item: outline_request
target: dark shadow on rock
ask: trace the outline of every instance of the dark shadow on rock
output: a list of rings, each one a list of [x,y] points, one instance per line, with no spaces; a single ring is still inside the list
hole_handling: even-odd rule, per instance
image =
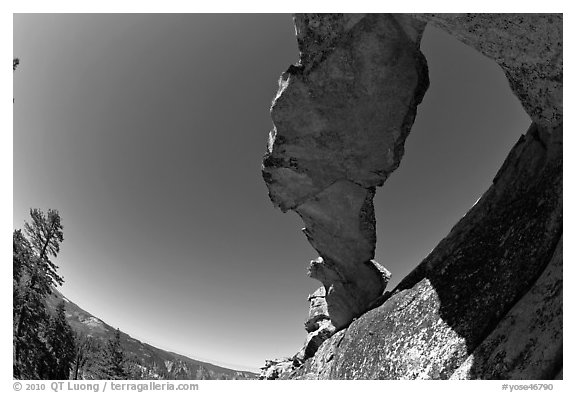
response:
[[[465,362],[467,371],[459,376],[469,379],[523,379],[540,379],[555,378],[562,365],[550,363],[537,372],[518,363],[533,361],[540,354],[531,352],[530,346],[542,347],[538,337],[528,337],[532,332],[526,332],[526,350],[515,348],[516,354],[508,359],[505,352],[495,359],[491,350],[474,352],[494,330],[507,314],[531,288],[550,262],[562,235],[562,125],[549,134],[533,124],[512,150],[494,180],[494,184],[420,265],[398,285],[380,306],[361,316],[346,329],[325,342],[314,357],[288,377],[296,379],[449,379]],[[550,292],[535,300],[543,302],[559,296],[561,306],[561,273],[560,278],[543,290]],[[555,334],[549,335],[561,349],[562,315],[554,320],[541,322],[551,324],[550,329],[556,329]],[[505,335],[494,338],[496,346],[507,340],[516,339]],[[528,310],[538,310],[538,304]]]
[[[418,268],[402,281],[393,292],[398,296],[428,283],[437,297],[438,314],[445,323],[465,340],[466,350],[457,355],[470,355],[491,332],[505,315],[531,287],[551,260],[562,232],[562,126],[558,127],[546,141],[541,137],[547,133],[532,125],[526,136],[521,139],[514,148],[496,177],[493,185],[474,208],[455,226],[451,232],[421,264]],[[503,379],[507,376],[498,372],[498,367],[487,367],[485,363],[490,357],[475,357],[467,377],[471,379],[491,377]],[[445,365],[439,377],[448,377],[460,362],[451,358],[452,365]],[[493,375],[485,375],[488,369],[494,369]],[[552,378],[558,372],[556,368],[548,377]],[[429,306],[437,304],[434,300]]]

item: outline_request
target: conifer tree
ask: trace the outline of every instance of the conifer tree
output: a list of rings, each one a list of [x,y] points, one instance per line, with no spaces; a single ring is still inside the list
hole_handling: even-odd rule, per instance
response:
[[[46,334],[46,340],[48,351],[44,365],[46,369],[45,375],[41,375],[42,379],[69,379],[71,367],[75,357],[75,350],[74,335],[72,330],[66,319],[64,300],[57,305],[56,311],[56,315],[50,318],[50,322]]]
[[[32,223],[25,222],[25,235],[19,230],[15,230],[13,235],[13,365],[15,378],[35,379],[40,378],[40,374],[45,373],[47,368],[46,362],[49,357],[45,334],[50,320],[46,311],[45,298],[52,293],[52,287],[63,283],[63,279],[56,273],[57,267],[49,258],[56,257],[60,249],[60,244],[63,240],[63,229],[59,213],[55,210],[48,210],[47,215],[38,209],[31,209],[30,214],[32,219]]]
[[[71,380],[83,379],[87,375],[95,377],[101,377],[100,372],[102,365],[102,349],[100,343],[92,337],[81,333],[74,336],[75,346],[75,351],[74,360],[72,364]]]
[[[125,366],[126,360],[124,351],[120,339],[120,330],[117,329],[113,338],[109,340],[104,351],[103,370],[104,377],[108,379],[127,379],[127,374]]]

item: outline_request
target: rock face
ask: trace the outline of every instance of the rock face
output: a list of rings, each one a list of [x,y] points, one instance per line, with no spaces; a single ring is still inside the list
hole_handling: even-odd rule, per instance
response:
[[[326,292],[325,287],[321,287],[308,297],[310,304],[309,316],[307,321],[305,323],[305,330],[309,333],[305,344],[299,357],[300,359],[304,360],[313,356],[320,345],[335,332],[335,328],[330,320],[326,298]]]
[[[552,378],[558,370],[562,357],[562,284],[560,240],[562,232],[561,132],[557,130],[549,145],[544,145],[538,135],[538,126],[533,126],[512,151],[492,187],[436,248],[409,276],[405,278],[382,305],[364,314],[344,330],[325,341],[313,358],[291,374],[289,378],[392,379],[502,378],[524,379]]]
[[[513,92],[519,99],[531,119],[545,129],[553,129],[562,124],[563,118],[562,96],[563,90],[563,35],[561,14],[426,14],[424,15],[414,15],[417,19],[426,21],[448,32],[453,36],[497,62],[504,70]]]
[[[301,60],[297,66],[291,66],[281,77],[279,91],[272,107],[272,117],[276,128],[270,133],[269,150],[263,161],[263,174],[273,203],[284,211],[291,209],[297,212],[305,223],[305,235],[322,258],[313,261],[309,274],[323,283],[327,290],[326,299],[330,318],[336,329],[340,329],[367,310],[369,304],[384,293],[387,277],[373,260],[376,240],[373,200],[375,190],[398,165],[403,153],[404,142],[416,115],[416,109],[428,85],[426,61],[418,48],[425,23],[408,17],[387,15],[296,15],[295,20]]]
[[[309,275],[323,282],[323,287],[312,295],[309,320],[305,325],[309,334],[305,346],[277,376],[294,379],[485,379],[489,378],[544,379],[562,377],[562,15],[429,14],[425,15],[297,15],[295,21],[302,62],[285,72],[271,112],[275,123],[263,169],[272,201],[283,210],[294,209],[306,224],[305,234],[321,257],[310,264]],[[392,291],[382,294],[390,273],[373,260],[375,239],[373,200],[375,190],[398,165],[407,136],[428,83],[425,61],[417,47],[426,23],[435,24],[497,62],[504,69],[512,89],[534,122],[519,140],[494,178],[493,185],[419,266]]]
[[[266,360],[265,365],[261,368],[261,372],[258,379],[263,380],[271,380],[278,379],[281,375],[285,375],[290,372],[294,370],[295,366],[293,358],[282,358],[284,359]]]
[[[562,366],[562,346],[563,342],[562,329],[563,314],[562,295],[562,237],[547,267],[526,295],[514,305],[491,333],[453,373],[450,379],[522,379],[528,377],[535,379],[548,379],[555,375]]]

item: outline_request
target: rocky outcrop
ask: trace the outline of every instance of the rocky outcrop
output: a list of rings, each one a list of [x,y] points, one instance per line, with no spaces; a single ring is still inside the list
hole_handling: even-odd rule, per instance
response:
[[[387,277],[373,260],[376,240],[373,200],[375,190],[398,165],[403,153],[404,141],[416,116],[416,108],[428,85],[426,61],[418,48],[425,23],[408,17],[388,15],[296,15],[295,21],[301,58],[299,65],[292,66],[282,75],[278,93],[272,105],[272,117],[276,128],[270,133],[269,150],[263,161],[263,174],[273,203],[284,211],[295,210],[305,223],[305,234],[320,256],[311,266],[310,275],[323,283],[327,290],[326,298],[330,319],[337,330],[344,327],[368,309],[368,305],[384,293]]]
[[[453,14],[415,14],[416,19],[428,22],[446,31],[450,34],[498,63],[504,71],[512,89],[533,121],[540,125],[542,129],[554,129],[563,123],[563,45],[562,14]]]
[[[562,233],[562,132],[556,129],[548,145],[542,144],[537,126],[533,125],[512,151],[491,188],[424,261],[404,279],[382,305],[364,314],[349,326],[323,343],[314,357],[284,378],[382,379],[513,378],[552,378],[561,366],[562,296],[560,237]]]
[[[283,359],[266,360],[265,365],[261,367],[261,371],[258,377],[259,380],[273,380],[277,379],[282,375],[286,375],[294,370],[300,364],[294,363],[294,358],[281,358]]]
[[[309,316],[308,319],[305,323],[305,328],[308,334],[304,347],[297,356],[302,361],[313,356],[320,345],[335,332],[335,328],[330,319],[328,312],[328,308],[326,298],[326,292],[325,287],[321,287],[308,297],[310,304]]]
[[[301,350],[291,357],[271,360],[267,360],[264,367],[262,367],[259,379],[277,379],[283,375],[287,375],[299,367],[308,359],[312,358],[322,343],[333,335],[337,331],[330,318],[328,310],[326,287],[322,286],[312,294],[308,296],[309,306],[309,316],[303,325],[308,333],[304,345]],[[385,268],[372,261],[378,268],[386,283],[387,283],[391,275]],[[311,270],[318,264],[322,265],[320,260],[311,261]]]
[[[309,275],[321,281],[325,289],[312,294],[310,319],[305,325],[309,333],[305,346],[277,377],[297,379],[419,379],[477,378],[552,379],[562,374],[562,15],[429,14],[425,15],[301,15],[294,17],[302,61],[284,74],[271,112],[275,123],[263,169],[272,201],[283,210],[294,210],[303,218],[307,238],[321,256],[310,264]],[[376,236],[372,200],[375,190],[398,165],[403,153],[403,146],[428,83],[425,62],[417,47],[426,23],[435,24],[497,62],[503,68],[513,90],[532,119],[532,126],[514,147],[493,180],[493,185],[419,266],[391,292],[383,293],[390,273],[373,260]],[[334,328],[312,337],[322,326]]]

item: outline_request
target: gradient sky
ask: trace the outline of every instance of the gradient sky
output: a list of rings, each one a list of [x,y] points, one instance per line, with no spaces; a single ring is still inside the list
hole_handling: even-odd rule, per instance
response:
[[[271,124],[269,109],[281,72],[299,59],[291,15],[206,14],[150,15],[14,15],[14,55],[22,61],[14,75],[13,188],[13,227],[21,229],[31,207],[59,209],[63,222],[65,239],[56,262],[65,280],[62,292],[81,307],[132,336],[159,347],[196,358],[247,369],[258,369],[266,359],[294,355],[306,339],[303,324],[308,312],[307,296],[321,284],[305,276],[309,260],[318,256],[300,231],[302,224],[295,213],[283,214],[272,206],[259,170]],[[431,84],[406,145],[406,153],[400,166],[375,197],[378,242],[375,258],[393,272],[391,290],[438,242],[486,190],[510,148],[527,129],[530,120],[510,91],[502,70],[495,63],[438,30],[428,26],[421,47],[429,62]]]

